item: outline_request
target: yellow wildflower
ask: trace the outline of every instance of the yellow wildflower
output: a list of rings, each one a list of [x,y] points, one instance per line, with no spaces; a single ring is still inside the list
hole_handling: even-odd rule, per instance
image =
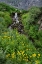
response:
[[[23,56],[24,52],[24,51],[22,51],[21,53]]]
[[[10,55],[11,54],[7,54],[6,57],[8,58]]]
[[[30,58],[32,57],[31,55]]]
[[[18,51],[18,53],[16,54],[20,55],[22,54]]]
[[[15,52],[11,54],[12,58],[15,58]]]
[[[28,59],[24,58],[26,59],[22,59],[27,62],[28,62]]]
[[[35,52],[34,54],[32,54],[33,57],[37,57],[36,56]]]
[[[4,38],[7,38],[7,36],[4,36]]]
[[[40,57],[40,54],[37,55]]]
[[[37,61],[36,59],[35,64],[39,64],[40,63],[38,59]]]

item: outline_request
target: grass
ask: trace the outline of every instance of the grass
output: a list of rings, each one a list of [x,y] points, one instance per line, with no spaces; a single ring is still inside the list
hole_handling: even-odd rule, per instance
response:
[[[17,30],[16,29],[10,30],[6,27],[13,22],[12,21],[10,14],[11,15],[12,12],[13,14],[13,11],[16,12],[16,9],[9,6],[5,4],[1,3],[0,4],[0,64],[42,64],[42,29],[41,31],[37,31],[39,30],[39,25],[37,24],[39,16],[40,16],[42,12],[41,11],[42,9],[37,7],[32,7],[29,11],[25,12],[27,11],[22,11],[21,18],[21,20],[24,26],[24,30],[28,35],[27,36],[23,34],[19,34]],[[18,14],[20,10],[17,10],[17,12]]]

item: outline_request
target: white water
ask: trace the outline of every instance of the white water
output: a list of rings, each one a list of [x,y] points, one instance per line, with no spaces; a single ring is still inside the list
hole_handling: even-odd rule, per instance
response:
[[[15,14],[15,20],[18,16],[17,15],[17,11]]]
[[[14,18],[15,18],[16,24],[19,23],[17,12],[16,11]]]
[[[12,26],[16,24],[19,24],[18,15],[16,11],[14,18],[13,16],[13,22],[15,19],[15,23],[14,21],[13,24],[12,23],[9,27],[9,29],[12,29],[11,25]]]

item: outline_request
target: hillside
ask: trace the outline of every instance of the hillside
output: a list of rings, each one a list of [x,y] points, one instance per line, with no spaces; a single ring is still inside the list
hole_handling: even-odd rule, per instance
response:
[[[0,3],[0,64],[42,64],[42,7],[36,7],[34,6],[32,7],[28,10],[27,11],[23,10],[19,10],[10,6],[3,3]],[[18,21],[19,20],[17,24],[16,22],[17,20],[13,18],[16,16],[14,16],[17,12],[18,17]]]

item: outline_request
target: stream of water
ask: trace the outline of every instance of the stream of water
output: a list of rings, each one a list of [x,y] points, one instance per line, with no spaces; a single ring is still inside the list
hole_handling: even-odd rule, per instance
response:
[[[9,29],[12,29],[12,26],[16,24],[19,24],[19,21],[18,18],[19,20],[18,16],[17,11],[13,17],[13,21],[14,21],[9,27]]]
[[[16,12],[14,17],[17,25],[18,22],[19,24],[18,16],[17,12]]]

